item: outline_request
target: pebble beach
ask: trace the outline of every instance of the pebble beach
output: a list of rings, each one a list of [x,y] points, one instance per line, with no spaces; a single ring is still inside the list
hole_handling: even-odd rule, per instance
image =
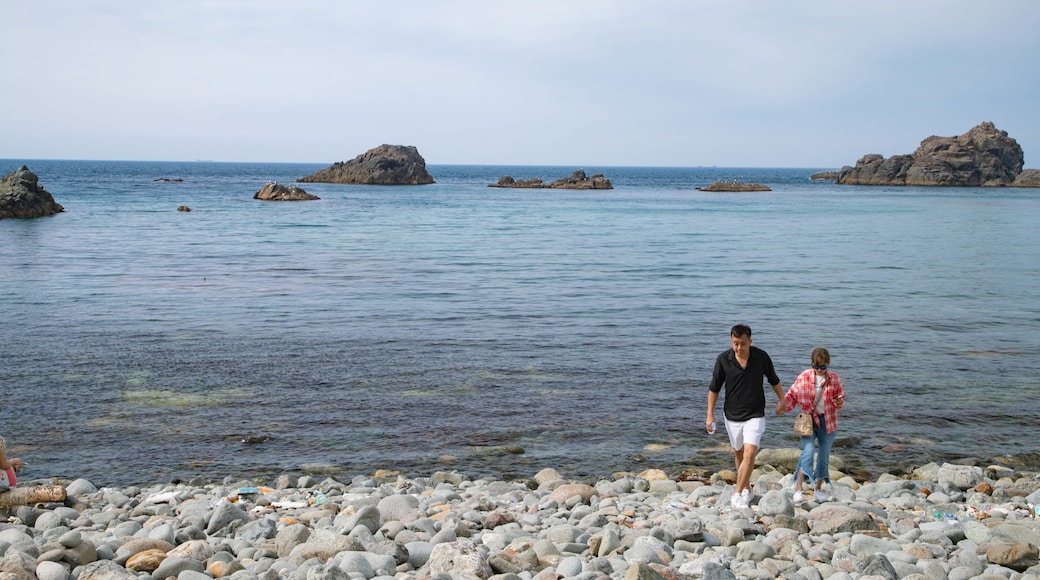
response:
[[[421,478],[384,470],[342,481],[286,473],[269,482],[229,479],[99,489],[86,479],[56,482],[52,479],[19,482],[19,487],[60,483],[66,488],[66,501],[8,507],[0,527],[0,579],[83,580],[147,578],[273,580],[473,578],[514,579],[798,578],[1027,579],[1040,577],[1040,475],[1004,466],[927,464],[903,476],[886,474],[866,483],[834,470],[825,496],[793,502],[792,476],[784,467],[798,450],[767,454],[753,475],[754,495],[749,508],[731,508],[733,472],[691,469],[674,478],[659,470],[614,474],[596,481],[576,481],[549,467],[524,480],[471,479],[461,472],[443,471]]]

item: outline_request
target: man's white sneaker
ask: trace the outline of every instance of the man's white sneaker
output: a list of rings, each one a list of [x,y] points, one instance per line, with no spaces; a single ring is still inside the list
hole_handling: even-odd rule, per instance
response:
[[[800,503],[804,501],[805,499],[805,493],[802,491],[796,491],[792,498],[794,503]]]
[[[731,495],[730,502],[732,507],[736,509],[740,509],[741,507],[739,503],[740,501],[740,495],[736,493]]]
[[[750,490],[746,489],[741,492],[739,499],[739,504],[741,508],[745,508],[749,507],[751,497]]]
[[[821,503],[825,502],[829,500],[829,496],[822,490],[815,490],[814,495],[814,501]]]

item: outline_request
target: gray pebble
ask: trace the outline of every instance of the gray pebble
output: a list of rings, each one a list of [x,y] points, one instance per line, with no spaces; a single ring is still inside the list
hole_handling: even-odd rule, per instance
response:
[[[66,485],[66,492],[68,496],[83,496],[97,493],[97,488],[89,481],[85,479],[77,479]]]
[[[191,558],[176,558],[166,557],[159,565],[152,574],[152,578],[167,578],[171,576],[178,576],[183,572],[192,571],[201,573],[205,571],[205,567],[202,562]]]
[[[43,561],[36,568],[35,573],[38,580],[68,580],[70,573],[69,567],[60,563],[52,561]]]
[[[60,536],[58,541],[63,546],[67,548],[73,548],[79,545],[82,541],[82,537],[79,531],[72,530]]]

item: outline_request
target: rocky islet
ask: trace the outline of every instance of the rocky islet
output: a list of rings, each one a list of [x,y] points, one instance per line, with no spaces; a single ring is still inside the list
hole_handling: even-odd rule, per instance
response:
[[[916,579],[1037,578],[1040,529],[1040,477],[1003,466],[931,464],[915,469],[909,477],[886,475],[864,483],[835,471],[827,500],[792,501],[791,476],[761,463],[753,476],[755,496],[749,509],[730,508],[732,472],[721,471],[704,478],[671,478],[660,470],[618,474],[593,482],[571,481],[550,467],[523,481],[472,479],[453,471],[410,479],[393,471],[380,471],[345,482],[284,473],[268,487],[247,479],[99,489],[87,480],[66,481],[67,502],[14,508],[0,528],[0,571],[5,577],[91,580],[119,578],[239,579],[452,578],[540,579],[573,578],[911,578]]]
[[[39,177],[25,166],[21,166],[16,170],[0,179],[0,219],[7,218],[29,218],[50,216],[64,211],[63,206],[57,203],[49,192],[39,184]]]
[[[338,162],[327,168],[296,180],[300,182],[381,185],[421,185],[434,183],[434,178],[427,172],[425,161],[415,146],[389,145],[385,144],[371,149],[347,162]]]
[[[598,190],[613,189],[612,182],[602,174],[595,174],[590,177],[586,175],[584,170],[580,169],[573,172],[571,176],[555,180],[547,184],[540,178],[530,178],[517,180],[508,175],[500,178],[497,183],[488,185],[488,187],[501,188],[532,189],[553,189]]]
[[[1023,169],[1024,157],[1022,148],[1006,131],[1000,130],[991,122],[983,122],[962,135],[951,137],[931,136],[923,140],[912,154],[896,155],[886,158],[879,154],[869,154],[860,158],[854,166],[846,166],[836,171],[821,172],[813,175],[812,179],[833,179],[837,184],[864,185],[993,187],[1040,187],[1040,171],[1033,169]]]
[[[732,181],[716,181],[708,186],[700,187],[695,188],[699,191],[714,192],[763,192],[772,191],[767,185],[752,182]]]
[[[254,194],[254,199],[266,201],[299,201],[316,200],[320,199],[319,197],[308,193],[300,187],[293,185],[286,186],[275,182],[269,182]]]

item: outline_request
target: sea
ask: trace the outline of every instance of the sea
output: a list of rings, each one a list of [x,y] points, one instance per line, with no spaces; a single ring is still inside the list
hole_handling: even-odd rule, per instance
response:
[[[473,478],[526,479],[548,466],[577,481],[658,468],[675,477],[734,466],[724,429],[711,436],[704,431],[708,385],[716,355],[727,349],[733,324],[750,324],[755,345],[769,353],[786,389],[808,365],[813,347],[826,346],[848,392],[833,456],[860,480],[948,461],[1040,470],[1040,189],[844,186],[809,179],[819,169],[428,165],[436,184],[421,186],[302,185],[320,201],[266,202],[252,196],[269,181],[290,184],[330,163],[138,162],[0,159],[0,175],[26,164],[66,211],[43,219],[0,219],[0,412],[9,454],[28,461],[19,478],[85,478],[102,487],[207,479],[268,479],[286,473],[342,480],[389,469],[413,478],[454,470]],[[611,179],[612,190],[506,189],[487,187],[502,178],[557,180],[579,169]],[[792,414],[774,416],[775,396],[766,386],[768,416],[763,448],[796,448]],[[769,192],[714,193],[697,190],[717,180],[765,183]]]

